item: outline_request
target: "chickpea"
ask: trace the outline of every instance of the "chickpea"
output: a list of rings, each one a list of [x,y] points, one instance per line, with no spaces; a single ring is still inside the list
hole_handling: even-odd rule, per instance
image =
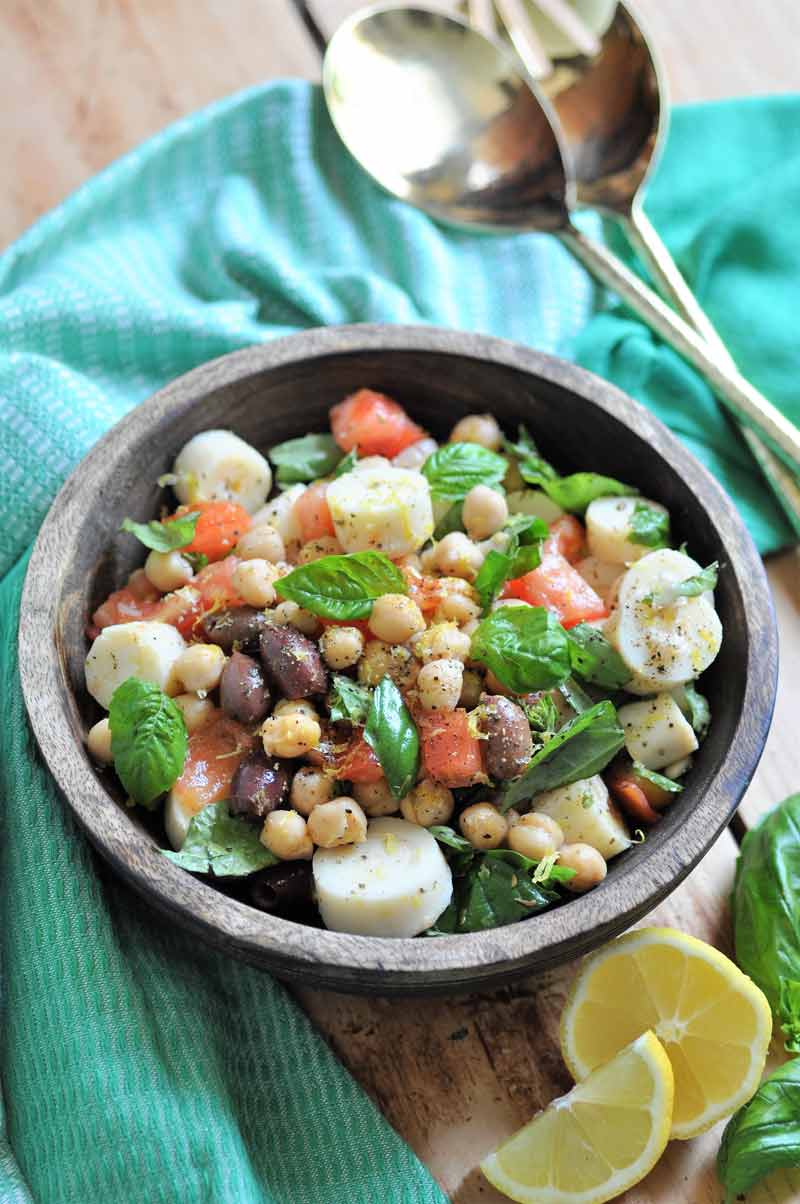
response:
[[[468,593],[452,591],[447,593],[442,599],[433,615],[433,623],[452,621],[460,625],[479,619],[481,615],[481,607]],[[461,580],[462,585],[467,584]]]
[[[265,559],[252,558],[241,562],[234,570],[231,580],[235,590],[248,605],[260,608],[271,606],[276,600],[274,582],[276,578],[275,567]]]
[[[320,649],[323,657],[328,666],[336,671],[351,667],[357,663],[364,650],[365,643],[363,634],[358,628],[346,626],[331,626],[324,631],[320,640]]]
[[[285,547],[283,538],[273,525],[269,523],[264,523],[253,527],[241,537],[235,549],[235,555],[241,560],[261,559],[275,564],[285,558]]]
[[[483,689],[483,679],[477,671],[467,668],[463,673],[461,694],[458,705],[470,710],[478,705]]]
[[[452,430],[449,437],[449,442],[463,442],[476,443],[495,452],[502,446],[502,433],[494,417],[490,414],[475,414],[466,416],[457,423]]]
[[[563,844],[559,852],[559,865],[576,871],[575,876],[563,884],[573,893],[583,893],[603,881],[607,873],[607,865],[602,855],[592,846],[583,843]]]
[[[319,718],[317,710],[313,703],[308,699],[281,699],[273,708],[273,716],[303,715],[318,722]]]
[[[435,564],[439,571],[448,576],[460,577],[470,581],[475,578],[483,560],[481,550],[463,532],[450,532],[436,546]]]
[[[308,831],[314,843],[320,847],[327,848],[362,842],[367,838],[367,816],[354,798],[343,796],[315,807],[308,818]]]
[[[410,552],[394,560],[398,567],[412,570],[416,574],[422,574],[422,564],[420,556],[414,552]]]
[[[322,626],[318,618],[292,601],[285,601],[278,604],[272,613],[272,620],[280,625],[292,625],[304,634],[312,638],[319,636]]]
[[[319,722],[301,713],[296,712],[270,717],[264,722],[260,730],[265,752],[270,756],[286,758],[294,758],[303,756],[319,745],[321,737],[321,728]]]
[[[196,693],[183,693],[172,699],[182,712],[187,731],[190,735],[201,728],[215,716],[217,709],[209,698],[199,698]]]
[[[465,661],[469,656],[471,641],[470,636],[460,630],[454,622],[435,623],[424,632],[412,639],[411,644],[415,658],[424,662],[435,659],[455,659]]]
[[[143,568],[139,568],[129,575],[126,586],[136,599],[141,601],[152,600],[154,591],[154,586],[147,576]]]
[[[426,779],[417,784],[415,788],[401,801],[401,813],[407,821],[426,828],[435,825],[448,824],[454,809],[454,798],[451,790],[439,783]]]
[[[563,845],[564,839],[563,831],[557,823],[548,816],[532,812],[519,817],[516,822],[510,824],[507,840],[509,848],[535,861],[539,861],[553,854]]]
[[[393,466],[414,470],[420,469],[426,460],[436,451],[438,446],[435,440],[429,437],[425,437],[405,448],[392,459]]]
[[[261,842],[277,857],[282,860],[309,860],[313,857],[314,845],[308,833],[306,819],[295,810],[276,809],[267,815],[260,837]]]
[[[225,655],[221,648],[212,644],[192,644],[177,659],[174,666],[175,673],[187,691],[207,693],[218,686],[226,661]]]
[[[302,545],[297,556],[297,562],[301,565],[307,564],[329,555],[337,555],[343,552],[342,546],[334,536],[323,536]]]
[[[315,807],[330,802],[333,796],[333,780],[320,769],[309,766],[303,766],[296,772],[292,782],[290,792],[290,801],[295,810],[305,817],[309,816]]]
[[[470,489],[464,500],[462,513],[464,525],[469,538],[475,541],[486,539],[501,530],[508,517],[508,507],[505,497],[495,489],[479,484]]]
[[[496,806],[488,802],[472,804],[462,812],[459,818],[459,826],[462,834],[476,849],[491,849],[499,847],[506,838],[508,827],[507,821]]]
[[[417,684],[420,704],[426,711],[453,711],[458,704],[463,682],[463,665],[461,661],[449,658],[431,660],[424,664],[418,673]]]
[[[438,545],[433,545],[422,550],[419,554],[421,568],[423,573],[432,574],[437,571],[437,555]]]
[[[401,645],[391,645],[379,640],[368,640],[362,657],[358,664],[358,679],[361,684],[376,687],[387,673],[400,689],[407,689],[414,685],[418,670],[418,665],[409,649]]]
[[[377,782],[354,784],[353,793],[356,799],[368,817],[373,818],[395,814],[401,805],[391,792],[385,778],[381,778]]]
[[[505,813],[506,820],[510,829],[518,823],[521,817],[519,812],[515,808],[511,807]]]
[[[87,748],[94,760],[101,764],[109,764],[113,761],[111,733],[108,717],[105,717],[94,724],[87,734]]]
[[[163,593],[169,592],[187,584],[193,576],[193,570],[189,561],[177,551],[165,552],[151,551],[147,557],[144,567],[144,571],[148,579],[154,587]]]
[[[401,594],[387,594],[380,597],[374,602],[368,623],[370,631],[377,638],[391,644],[402,644],[409,640],[412,636],[425,629],[425,621],[418,605],[410,598]]]

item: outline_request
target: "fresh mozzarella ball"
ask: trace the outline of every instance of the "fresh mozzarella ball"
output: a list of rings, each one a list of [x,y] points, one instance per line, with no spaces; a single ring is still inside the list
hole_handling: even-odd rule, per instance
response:
[[[493,414],[482,414],[468,415],[460,420],[454,427],[449,436],[449,443],[462,442],[475,443],[488,449],[495,451],[499,450],[502,444],[502,433]]]
[[[271,469],[266,459],[254,448],[232,432],[225,430],[206,430],[193,437],[181,450],[175,460],[174,473],[179,478],[174,487],[180,502],[188,504],[199,501],[226,500],[236,502],[253,515],[264,503],[272,486]]]
[[[296,771],[292,782],[290,792],[290,801],[293,807],[303,816],[308,817],[317,805],[330,802],[333,796],[333,779],[321,769],[310,766],[303,766]]]
[[[429,437],[425,437],[407,447],[393,458],[392,462],[393,466],[414,470],[419,470],[428,458],[437,450],[438,446],[435,440]]]
[[[335,670],[342,670],[353,666],[358,662],[363,652],[365,644],[363,633],[357,628],[348,626],[331,626],[324,631],[320,640],[320,648],[323,658],[328,666]]]
[[[542,793],[532,800],[532,813],[546,815],[557,823],[566,841],[570,843],[586,843],[598,850],[606,860],[629,848],[631,843],[627,830],[618,812],[610,801],[608,790],[602,778],[597,775]]]
[[[253,515],[253,530],[267,524],[277,531],[286,546],[300,541],[302,537],[302,530],[294,512],[294,506],[298,499],[305,491],[307,487],[302,484],[297,484],[278,494]]]
[[[567,889],[575,893],[582,893],[597,885],[605,879],[607,872],[606,862],[601,853],[589,844],[581,843],[564,844],[559,853],[559,865],[575,871],[574,877],[564,883]]]
[[[412,937],[430,928],[448,905],[452,896],[452,875],[436,840],[426,829],[397,818],[381,818],[369,821],[366,840],[359,844],[316,850],[313,861],[315,892],[324,923],[329,930],[379,937]]]
[[[618,718],[625,734],[625,746],[632,759],[639,761],[648,769],[659,770],[686,757],[698,748],[697,737],[672,696],[667,693],[662,693],[653,698],[631,703],[618,708]]]
[[[306,819],[294,810],[277,809],[267,815],[260,837],[261,843],[280,860],[309,860],[313,856],[314,846],[307,829]]]
[[[385,778],[381,778],[375,783],[358,783],[353,785],[353,794],[368,817],[375,818],[395,814],[400,806],[400,801],[394,797]]]
[[[600,497],[591,502],[587,509],[585,518],[589,553],[598,560],[606,563],[629,564],[646,555],[651,549],[645,545],[632,542],[631,522],[637,506],[643,505],[663,515],[668,515],[667,509],[659,503],[638,497]]]
[[[565,513],[563,509],[550,499],[544,491],[532,489],[525,489],[518,491],[510,492],[507,497],[508,510],[510,514],[524,514],[540,518],[548,524],[553,523]]]
[[[577,571],[607,606],[614,591],[614,587],[620,578],[623,569],[619,564],[600,561],[595,556],[587,556],[573,565]]]
[[[467,494],[464,500],[462,512],[464,526],[470,539],[477,541],[485,539],[493,535],[502,528],[508,517],[508,507],[505,497],[500,492],[485,485],[475,485]]]
[[[113,757],[111,743],[111,733],[108,718],[103,718],[91,727],[87,735],[87,748],[94,760],[101,764],[109,764],[113,762]]]
[[[416,551],[432,536],[434,525],[429,486],[426,479],[418,472],[389,466],[346,473],[331,482],[327,489],[326,498],[339,542],[347,553],[377,549],[393,557]]]
[[[460,660],[452,658],[430,660],[424,664],[418,674],[417,687],[420,704],[425,711],[452,711],[457,707],[462,690],[464,666]]]
[[[484,554],[478,546],[470,540],[468,536],[461,532],[450,532],[436,545],[436,565],[441,573],[447,576],[458,577],[471,581],[475,578],[483,562]]]
[[[498,848],[506,838],[508,831],[508,821],[496,806],[488,802],[481,802],[467,807],[459,816],[459,825],[462,835],[478,850]]]
[[[341,796],[328,802],[317,805],[308,817],[308,833],[315,845],[324,848],[331,848],[365,841],[367,834],[367,816],[354,798]]]
[[[207,692],[216,688],[219,684],[226,661],[226,657],[222,649],[216,645],[196,643],[191,645],[183,652],[175,663],[175,672],[186,690],[194,692]]]
[[[699,564],[681,552],[664,549],[650,553],[627,570],[619,585],[616,606],[606,625],[606,637],[614,644],[635,679],[625,688],[634,693],[651,693],[659,689],[668,690],[696,678],[713,662],[721,646],[722,630],[720,620],[708,595],[679,599],[671,605],[660,607],[653,604],[653,597],[660,589],[677,584],[701,571]]]
[[[447,824],[452,816],[454,808],[454,797],[452,791],[440,783],[425,778],[401,801],[401,810],[404,820],[425,827]]]
[[[131,677],[156,684],[168,694],[179,693],[180,683],[175,667],[178,659],[186,648],[185,641],[176,628],[168,624],[151,621],[135,621],[129,623],[113,625],[104,628],[94,641],[85,662],[85,677],[87,690],[103,708],[108,709],[114,692],[118,686]]]
[[[151,551],[145,560],[144,571],[148,580],[156,588],[164,594],[187,584],[193,578],[193,570],[189,561],[177,551],[163,552]]]
[[[235,555],[241,560],[261,559],[274,564],[285,559],[285,545],[282,537],[275,527],[269,523],[265,522],[253,527],[241,537],[235,549]]]
[[[400,594],[387,594],[380,597],[374,602],[368,623],[371,633],[378,639],[393,644],[405,643],[413,636],[425,629],[425,621],[419,607],[410,597]]]

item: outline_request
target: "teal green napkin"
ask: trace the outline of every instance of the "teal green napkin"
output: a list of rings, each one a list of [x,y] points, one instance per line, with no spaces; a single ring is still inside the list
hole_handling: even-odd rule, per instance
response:
[[[352,321],[427,322],[492,332],[557,353],[579,355],[660,412],[732,492],[763,551],[787,542],[788,530],[746,453],[698,379],[626,315],[597,309],[607,301],[555,239],[542,236],[480,237],[444,229],[378,191],[343,153],[328,122],[318,90],[297,82],[280,82],[243,93],[178,123],[98,176],[0,257],[0,682],[5,710],[0,761],[0,864],[2,1007],[0,1072],[5,1109],[0,1146],[0,1199],[41,1204],[197,1204],[431,1204],[444,1200],[440,1190],[319,1039],[283,989],[269,977],[208,951],[157,918],[98,862],[73,824],[32,746],[21,703],[15,657],[17,617],[27,549],[59,483],[102,431],[163,382],[211,357],[300,327]],[[800,295],[800,249],[790,238],[800,169],[800,99],[679,109],[650,210],[745,369],[796,419],[794,314]]]

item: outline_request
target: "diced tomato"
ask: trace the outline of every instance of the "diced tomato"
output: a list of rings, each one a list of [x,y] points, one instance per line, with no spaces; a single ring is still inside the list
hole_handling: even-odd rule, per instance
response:
[[[326,499],[328,483],[320,480],[306,489],[298,498],[294,505],[292,512],[300,527],[303,543],[326,536],[335,535],[335,527]]]
[[[228,797],[233,777],[243,758],[253,747],[256,737],[243,726],[219,712],[213,718],[189,736],[187,756],[182,773],[172,789],[184,810],[194,815],[205,806],[222,800]]]
[[[550,534],[543,544],[543,558],[552,553],[559,554],[572,564],[579,559],[585,544],[585,530],[583,524],[574,515],[565,514],[550,524]]]
[[[358,730],[354,734],[344,753],[337,760],[335,772],[335,777],[339,780],[351,781],[355,783],[375,783],[383,777],[383,771],[376,755],[364,738],[362,730]]]
[[[347,451],[357,448],[359,455],[363,457],[377,455],[393,458],[407,447],[424,437],[425,431],[411,420],[402,407],[387,396],[369,389],[360,389],[332,408],[330,415],[331,425],[335,441],[342,450]]]
[[[470,733],[467,711],[461,707],[451,712],[420,712],[415,716],[420,737],[423,768],[427,776],[451,788],[468,786],[486,780],[482,757],[482,742]]]
[[[232,576],[240,560],[233,556],[228,556],[222,560],[208,565],[195,576],[189,585],[178,591],[164,596],[160,604],[159,612],[150,616],[159,621],[173,623],[186,639],[197,638],[197,622],[209,611],[244,605],[242,598],[237,594],[232,583]]]
[[[250,529],[252,520],[248,512],[238,504],[228,501],[210,501],[180,506],[175,513],[163,521],[170,522],[188,513],[199,513],[194,536],[190,544],[180,550],[205,555],[210,562],[217,561],[224,557],[235,547],[240,537]]]
[[[507,582],[503,596],[520,598],[530,604],[543,606],[556,615],[565,628],[569,628],[583,622],[606,617],[608,611],[599,596],[563,556],[556,554],[546,555],[538,567],[521,577]]]
[[[93,639],[103,628],[112,625],[153,618],[160,607],[160,594],[154,589],[151,596],[144,599],[127,586],[112,593],[96,610],[92,616],[92,623],[88,629],[89,637]]]

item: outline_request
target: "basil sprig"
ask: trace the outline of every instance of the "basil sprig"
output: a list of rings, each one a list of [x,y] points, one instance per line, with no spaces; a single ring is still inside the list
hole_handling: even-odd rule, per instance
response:
[[[272,448],[268,454],[276,469],[276,480],[279,485],[286,486],[297,483],[312,481],[330,474],[342,460],[342,452],[330,434],[312,434],[289,440]]]
[[[630,671],[617,651],[600,631],[586,623],[580,623],[567,632],[571,664],[574,671],[584,680],[608,689],[620,689],[632,678]]]
[[[333,722],[348,721],[354,724],[363,724],[366,719],[372,696],[370,690],[342,674],[334,674],[328,700],[330,718]]]
[[[624,744],[624,735],[612,703],[604,700],[588,708],[566,724],[534,754],[525,772],[506,787],[501,797],[501,809],[505,811],[519,802],[530,799],[536,794],[592,776],[604,769]]]
[[[354,448],[345,454],[336,467],[333,473],[334,478],[338,478],[346,473],[351,472],[358,462],[357,448]]]
[[[569,676],[571,669],[569,646],[566,632],[554,615],[542,606],[500,607],[483,619],[473,634],[470,656],[491,670],[502,684],[515,693],[521,694],[557,686]]]
[[[133,534],[145,547],[158,552],[165,553],[183,548],[190,544],[194,538],[197,522],[200,516],[199,512],[191,512],[168,522],[153,520],[146,523],[139,523],[127,517],[123,520],[120,530]]]
[[[504,552],[492,548],[485,558],[477,575],[474,585],[486,615],[506,581],[522,576],[540,565],[542,541],[549,535],[549,528],[542,519],[525,515],[514,515],[503,528],[508,537],[508,543]]]
[[[191,872],[200,873],[211,873],[216,876],[235,877],[247,875],[277,863],[278,859],[260,842],[258,830],[243,818],[230,813],[227,802],[223,801],[205,806],[192,818],[183,846],[179,852],[162,850],[165,856],[174,863]]]
[[[157,800],[172,787],[183,771],[188,746],[186,726],[180,709],[157,685],[130,677],[116,689],[111,700],[108,716],[112,740],[112,752],[115,770],[123,786],[133,801],[151,810]]]
[[[495,487],[500,485],[508,469],[508,464],[505,458],[475,443],[448,443],[437,449],[423,464],[421,471],[428,481],[432,499],[455,502],[462,501],[473,487],[480,484]]]
[[[800,1058],[793,1058],[773,1072],[760,1086],[751,1100],[733,1116],[724,1130],[717,1161],[718,1176],[726,1190],[727,1201],[741,1200],[751,1187],[773,1171],[800,1166]]]
[[[561,508],[572,513],[583,514],[591,502],[599,497],[635,495],[638,490],[613,478],[592,472],[579,472],[561,477],[549,462],[542,457],[534,441],[525,427],[520,425],[516,442],[505,441],[506,450],[518,457],[518,468],[521,476],[528,483],[539,487]]]
[[[417,729],[397,687],[387,674],[374,690],[366,720],[364,738],[376,754],[393,797],[400,799],[409,793],[416,780],[419,764],[419,738]]]
[[[630,532],[629,539],[631,543],[656,549],[668,546],[670,541],[670,526],[669,515],[642,502],[637,502],[630,519]]]
[[[401,571],[383,553],[372,551],[327,556],[297,568],[275,582],[275,589],[281,597],[295,602],[312,613],[322,617],[343,620],[368,618],[376,599],[387,593],[407,594],[408,585]]]
[[[698,596],[717,588],[719,563],[715,561],[698,573],[691,576],[678,583],[668,585],[646,597],[645,601],[655,608],[664,608],[672,605],[681,598],[689,598]]]

